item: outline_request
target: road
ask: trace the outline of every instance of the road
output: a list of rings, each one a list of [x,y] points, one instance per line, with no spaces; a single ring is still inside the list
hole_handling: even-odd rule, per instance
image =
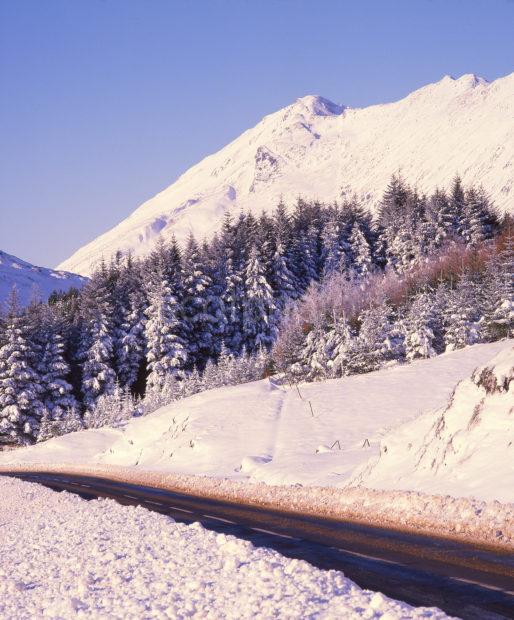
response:
[[[237,504],[170,491],[94,477],[71,474],[16,472],[14,476],[28,481],[40,483],[51,488],[76,493],[87,499],[108,497],[127,505],[140,505],[186,523],[198,521],[209,529],[249,540],[255,545],[273,548],[285,556],[302,559],[320,568],[339,570],[364,588],[380,591],[389,596],[417,606],[435,606],[452,615],[471,620],[514,618],[514,554],[439,538],[342,521]]]

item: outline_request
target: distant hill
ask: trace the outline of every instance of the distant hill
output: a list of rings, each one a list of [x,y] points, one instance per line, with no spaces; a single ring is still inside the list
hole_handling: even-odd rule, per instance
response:
[[[20,303],[25,306],[29,301],[35,288],[37,289],[42,299],[46,300],[53,291],[68,291],[71,287],[81,288],[88,279],[72,273],[35,266],[14,256],[8,254],[0,250],[0,304],[4,304],[14,284],[18,289]]]

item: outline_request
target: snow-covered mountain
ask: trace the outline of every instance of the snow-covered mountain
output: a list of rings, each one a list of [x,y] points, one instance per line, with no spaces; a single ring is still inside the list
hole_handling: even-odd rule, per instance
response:
[[[459,172],[465,183],[480,183],[488,190],[501,211],[514,211],[514,73],[491,83],[473,75],[465,75],[458,79],[447,76],[412,93],[398,102],[355,109],[335,104],[319,96],[307,96],[270,115],[222,149],[191,168],[170,186],[143,204],[121,223],[82,248],[61,264],[60,268],[88,274],[94,264],[118,250],[143,255],[153,247],[158,236],[184,238],[192,229],[197,237],[209,236],[218,227],[225,211],[237,213],[242,209],[257,212],[275,207],[280,197],[291,204],[299,195],[330,202],[354,191],[371,208],[376,204],[392,174],[400,170],[406,180],[425,192],[448,184],[453,175]]]
[[[53,291],[68,291],[71,287],[80,288],[86,283],[86,278],[76,274],[35,266],[0,250],[0,304],[4,304],[14,284],[16,285],[20,303],[26,305],[36,290],[42,299],[46,300]]]

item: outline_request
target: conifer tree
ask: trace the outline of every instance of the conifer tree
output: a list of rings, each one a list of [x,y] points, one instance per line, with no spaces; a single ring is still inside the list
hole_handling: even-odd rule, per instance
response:
[[[145,326],[145,334],[147,346],[147,358],[149,374],[147,381],[148,390],[160,390],[169,376],[176,378],[182,377],[187,363],[187,342],[184,336],[184,321],[181,307],[178,300],[173,294],[170,286],[161,273],[161,279],[159,284],[153,285],[149,293],[149,305],[146,311],[147,319]]]
[[[246,293],[243,305],[243,328],[244,340],[247,351],[252,352],[262,347],[269,349],[274,341],[276,334],[276,308],[272,289],[265,276],[264,271],[257,248],[253,245],[245,272],[245,289]]]
[[[101,269],[87,285],[82,297],[82,314],[84,321],[84,326],[80,346],[80,358],[82,362],[82,383],[83,401],[86,408],[92,408],[97,398],[105,393],[110,393],[114,390],[116,375],[113,366],[113,329],[111,295],[107,273],[105,269]]]
[[[410,305],[405,322],[406,335],[405,340],[406,356],[408,360],[413,360],[419,358],[429,358],[435,356],[436,352],[434,347],[435,339],[434,329],[432,329],[433,315],[433,303],[430,295],[426,292],[422,291],[415,296]]]
[[[3,339],[4,343],[0,350],[0,443],[17,444],[24,444],[35,441],[44,412],[43,404],[40,399],[41,392],[39,378],[31,364],[34,356],[28,336],[28,327],[26,319],[19,309],[16,287],[12,288],[8,303],[8,312]]]
[[[352,260],[352,269],[358,276],[365,277],[371,273],[372,269],[372,258],[370,246],[363,233],[357,221],[353,226],[349,241]]]

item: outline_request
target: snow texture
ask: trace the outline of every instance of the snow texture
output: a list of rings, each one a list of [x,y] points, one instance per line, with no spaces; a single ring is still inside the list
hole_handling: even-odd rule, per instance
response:
[[[507,346],[492,360],[459,383],[447,406],[435,412],[429,412],[393,430],[381,439],[380,457],[355,478],[360,484],[385,489],[401,489],[453,494],[458,487],[462,493],[506,501],[514,501],[514,348]]]
[[[364,204],[374,208],[392,175],[400,170],[406,181],[424,192],[447,186],[452,176],[459,173],[465,184],[483,184],[501,211],[512,210],[514,151],[514,73],[490,83],[473,75],[464,75],[458,79],[447,76],[438,82],[419,89],[398,102],[355,109],[339,106],[318,96],[307,96],[268,116],[216,153],[199,162],[168,187],[142,205],[120,224],[80,249],[59,267],[88,275],[95,264],[119,250],[137,255],[148,254],[160,236],[169,240],[174,233],[179,241],[184,241],[192,229],[198,239],[213,234],[227,211],[237,215],[241,209],[259,214],[263,209],[274,210],[281,196],[288,205],[294,203],[298,196],[330,202],[356,193]]]
[[[368,374],[288,388],[265,381],[207,391],[163,408],[146,417],[134,419],[124,428],[81,431],[29,447],[0,454],[0,467],[104,472],[119,478],[240,501],[281,505],[285,509],[309,512],[454,535],[497,544],[508,544],[514,537],[514,481],[507,450],[492,452],[489,443],[476,443],[476,468],[455,460],[452,476],[437,476],[426,490],[434,494],[452,494],[443,496],[404,491],[385,491],[346,487],[370,459],[376,461],[388,430],[409,418],[423,422],[424,416],[445,406],[456,384],[501,351],[512,351],[512,340],[476,346]],[[388,489],[424,489],[406,482],[396,473],[381,484]],[[496,485],[478,471],[486,458],[496,463]],[[390,450],[390,458],[402,465],[405,451]],[[512,441],[512,426],[503,426],[504,443]]]
[[[2,539],[2,553],[0,557],[0,617],[21,620],[39,618],[118,618],[122,619],[163,618],[233,619],[252,618],[378,618],[390,620],[422,618],[448,618],[443,612],[434,608],[415,608],[377,593],[361,589],[340,572],[319,570],[302,561],[286,558],[271,549],[255,548],[251,543],[205,530],[199,523],[184,525],[140,507],[122,506],[110,500],[85,501],[74,495],[58,493],[34,484],[6,478],[0,479]]]
[[[40,295],[41,299],[46,301],[53,291],[67,291],[72,287],[79,289],[85,284],[86,278],[73,273],[69,273],[65,271],[55,271],[51,269],[35,266],[0,250],[0,303],[5,301],[13,286],[16,285],[18,291],[20,304],[24,305],[28,304],[34,291]]]

